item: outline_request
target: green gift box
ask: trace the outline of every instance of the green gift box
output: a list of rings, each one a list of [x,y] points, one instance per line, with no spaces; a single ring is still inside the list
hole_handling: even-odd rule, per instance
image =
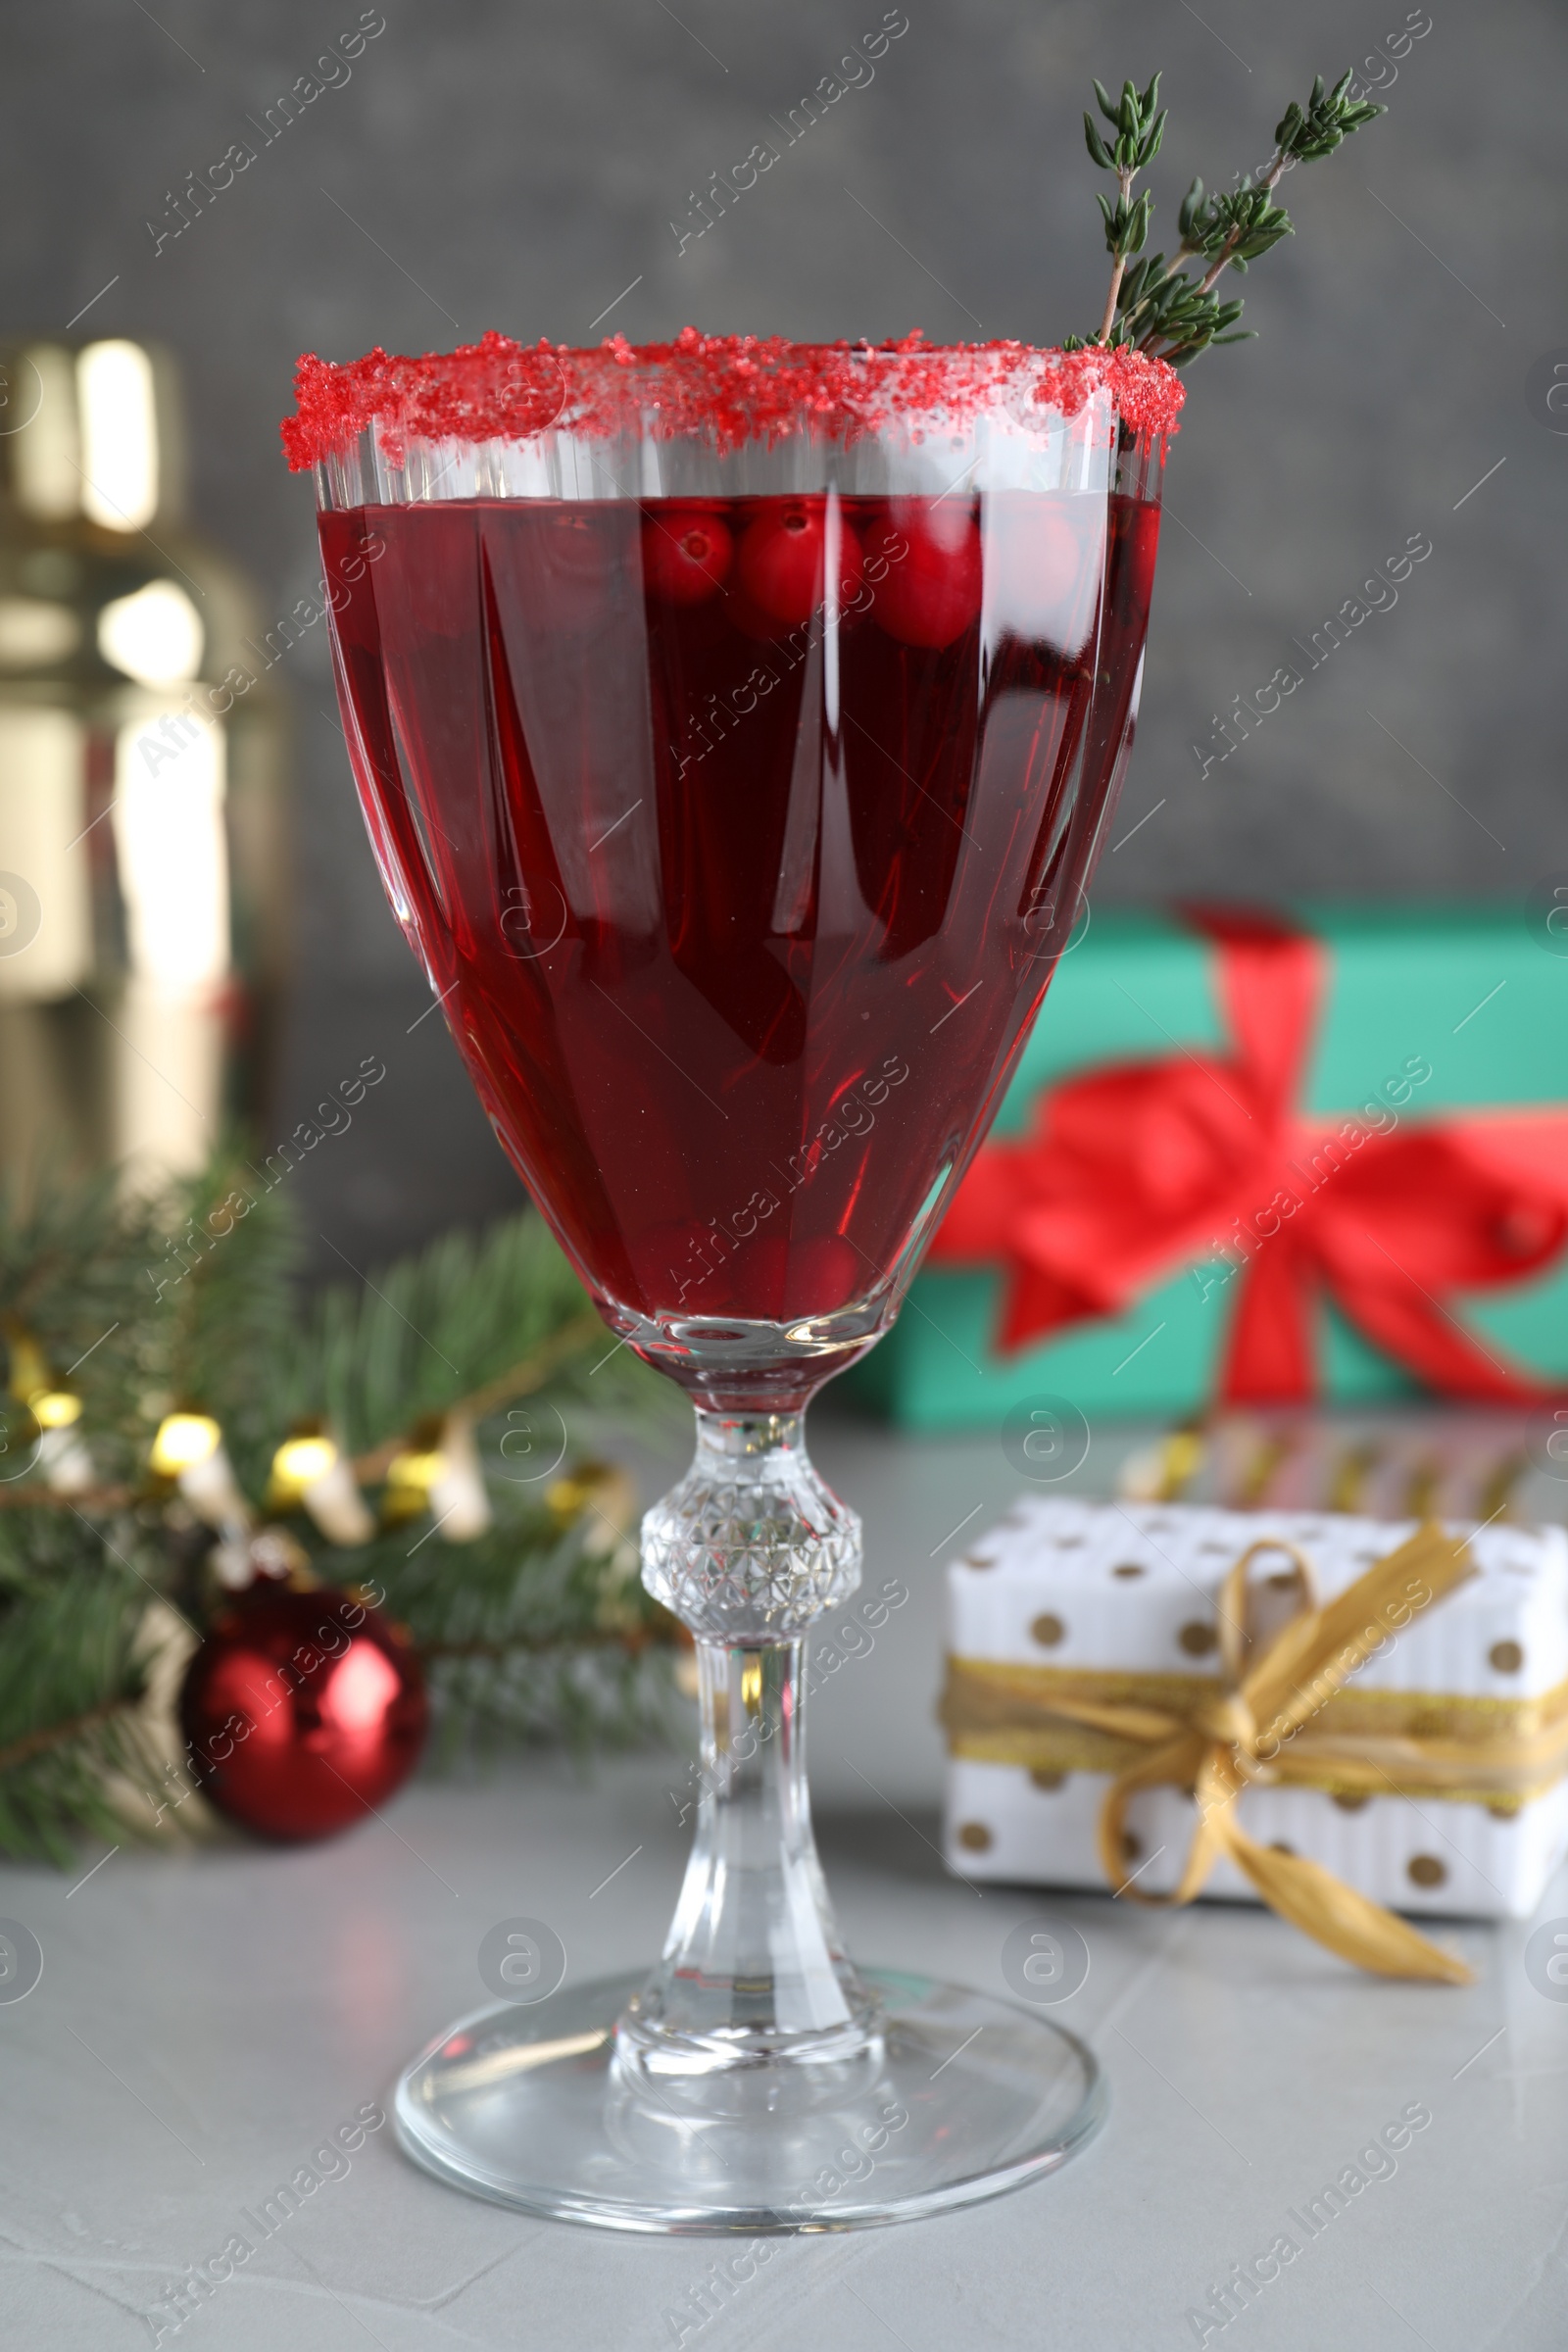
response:
[[[1568,1391],[1568,962],[1549,927],[1506,906],[1298,905],[1270,915],[1221,909],[1100,912],[1064,956],[998,1116],[894,1330],[850,1376],[853,1390],[908,1428],[989,1425],[1043,1395],[1064,1397],[1087,1415],[1192,1414],[1211,1404],[1328,1398],[1358,1403],[1428,1394],[1517,1404]]]

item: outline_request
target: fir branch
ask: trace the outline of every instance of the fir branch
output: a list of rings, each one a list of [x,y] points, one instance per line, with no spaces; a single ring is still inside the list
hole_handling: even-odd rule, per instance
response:
[[[445,1409],[478,1423],[523,1396],[535,1394],[590,1346],[603,1341],[606,1329],[597,1314],[584,1310],[527,1354],[478,1389],[458,1396]],[[351,1459],[357,1482],[371,1487],[382,1482],[398,1454],[407,1447],[411,1423]],[[136,1491],[126,1486],[88,1488],[72,1498],[84,1514],[125,1508],[137,1499]],[[0,1486],[0,1509],[58,1505],[59,1497],[47,1485],[30,1481],[8,1491]],[[214,1381],[203,1385],[187,1381],[181,1393],[217,1416],[232,1446],[234,1423],[219,1410],[223,1400]],[[273,1420],[267,1432],[268,1457],[282,1434],[283,1425]]]
[[[461,1641],[434,1641],[420,1646],[421,1662],[427,1665],[455,1659],[484,1659],[496,1664],[519,1656],[558,1656],[566,1651],[618,1650],[634,1658],[653,1648],[680,1649],[684,1645],[673,1623],[668,1630],[649,1625],[630,1630],[593,1627],[544,1637],[518,1632],[503,1638],[477,1638]],[[0,1751],[0,1769],[4,1769],[5,1751]]]
[[[362,1285],[334,1285],[298,1333],[291,1369],[287,1417],[316,1413],[326,1419],[356,1457],[379,1464],[389,1440],[405,1435],[421,1419],[460,1409],[479,1421],[518,1396],[543,1390],[600,1403],[659,1410],[666,1385],[622,1348],[591,1392],[586,1387],[590,1364],[605,1355],[606,1331],[543,1220],[531,1211],[499,1225],[481,1239],[453,1233]]]
[[[523,1396],[536,1393],[589,1345],[604,1340],[605,1326],[597,1315],[587,1311],[574,1317],[523,1358],[477,1389],[460,1396],[449,1409],[478,1423]],[[373,1484],[383,1479],[406,1439],[401,1433],[354,1458],[355,1475],[362,1484]]]
[[[140,1646],[147,1595],[130,1577],[105,1570],[88,1555],[54,1579],[18,1576],[14,1547],[7,1547],[11,1595],[0,1606],[0,1724],[7,1734],[0,1745],[0,1848],[65,1863],[78,1836],[90,1832],[117,1842],[135,1831],[109,1791],[110,1777],[146,1767],[133,1712],[145,1690],[147,1663]]]
[[[1293,101],[1276,126],[1274,154],[1259,175],[1246,174],[1232,190],[1210,195],[1195,177],[1178,213],[1179,243],[1169,262],[1159,253],[1141,260],[1154,206],[1149,192],[1131,202],[1132,177],[1158,150],[1165,115],[1152,116],[1160,75],[1140,95],[1129,81],[1114,109],[1098,80],[1094,86],[1102,111],[1119,129],[1115,148],[1108,147],[1089,115],[1084,116],[1090,159],[1118,175],[1118,203],[1098,196],[1113,265],[1104,312],[1095,341],[1101,345],[1130,345],[1181,367],[1210,345],[1245,340],[1250,330],[1237,330],[1244,303],[1218,300],[1213,289],[1227,268],[1240,273],[1295,229],[1287,213],[1273,202],[1273,191],[1288,169],[1328,156],[1350,134],[1388,110],[1348,95],[1352,75],[1347,73],[1331,91],[1317,75],[1305,106]],[[1191,277],[1185,264],[1202,262],[1202,274]],[[1070,337],[1069,348],[1082,348],[1082,338]]]
[[[542,1220],[527,1212],[483,1237],[450,1236],[364,1283],[302,1298],[291,1276],[299,1255],[288,1195],[261,1184],[232,1141],[200,1175],[147,1201],[106,1177],[85,1186],[38,1181],[27,1200],[0,1195],[0,1335],[10,1383],[32,1392],[39,1364],[80,1397],[78,1432],[96,1475],[86,1487],[57,1492],[24,1393],[0,1398],[0,1848],[68,1861],[74,1839],[89,1832],[119,1842],[147,1829],[122,1817],[119,1783],[159,1770],[137,1712],[149,1662],[140,1649],[150,1597],[176,1595],[194,1615],[220,1595],[199,1572],[213,1538],[146,1468],[162,1415],[188,1408],[216,1417],[240,1486],[260,1508],[273,1452],[297,1418],[319,1416],[349,1448],[359,1477],[372,1491],[422,1419],[464,1412],[488,1441],[485,1478],[497,1523],[475,1543],[449,1544],[427,1518],[387,1528],[357,1551],[333,1547],[302,1510],[285,1522],[322,1583],[374,1582],[427,1657],[442,1754],[452,1759],[517,1739],[562,1738],[581,1746],[669,1731],[672,1654],[681,1636],[637,1582],[635,1545],[565,1481],[519,1480],[497,1417],[525,1396],[592,1417],[678,1413],[675,1394],[625,1348],[615,1348]]]
[[[635,1543],[590,1509],[565,1527],[545,1502],[508,1487],[504,1476],[492,1483],[497,1524],[475,1543],[449,1545],[437,1534],[410,1547],[406,1532],[390,1533],[355,1555],[340,1554],[354,1579],[378,1589],[388,1613],[406,1625],[426,1667],[435,1712],[434,1754],[449,1764],[464,1754],[487,1753],[504,1741],[564,1737],[576,1746],[620,1741],[667,1727],[671,1661],[684,1637],[639,1583]]]
[[[257,1492],[287,1426],[282,1407],[299,1319],[294,1286],[302,1251],[288,1196],[260,1183],[238,1139],[229,1139],[206,1168],[172,1194],[165,1205],[165,1254],[147,1276],[157,1314],[157,1332],[149,1352],[158,1373],[159,1410],[193,1408],[216,1417],[240,1482]]]
[[[139,1693],[112,1697],[64,1720],[50,1724],[13,1740],[0,1748],[0,1776],[49,1750],[90,1733],[125,1711],[134,1704]]]
[[[61,1495],[45,1482],[29,1481],[11,1486],[0,1486],[0,1511],[43,1508],[58,1510],[61,1506]],[[88,1487],[72,1494],[72,1503],[85,1515],[124,1509],[136,1500],[136,1491],[127,1486]]]
[[[436,1660],[428,1676],[435,1712],[429,1763],[439,1772],[466,1762],[482,1765],[522,1741],[560,1743],[584,1759],[597,1748],[618,1748],[652,1741],[672,1744],[680,1738],[678,1712],[667,1662],[671,1653],[662,1646],[637,1653],[608,1645],[598,1649],[564,1648],[554,1656],[537,1657],[514,1651],[495,1663],[481,1658]]]
[[[113,1175],[101,1175],[74,1185],[63,1180],[61,1169],[47,1162],[24,1179],[10,1179],[0,1191],[0,1292],[9,1321],[34,1328],[45,1338],[52,1337],[66,1299],[77,1301],[85,1312],[95,1287],[102,1291],[115,1280],[114,1260],[124,1220]]]
[[[0,1189],[0,1341],[5,1350],[5,1376],[0,1391],[0,1492],[14,1491],[15,1473],[36,1449],[39,1433],[17,1390],[19,1363],[29,1352],[42,1359],[53,1385],[70,1387],[82,1401],[82,1422],[94,1430],[93,1466],[111,1482],[130,1474],[144,1443],[147,1323],[145,1270],[158,1249],[157,1203],[126,1195],[111,1175],[74,1181],[46,1162],[26,1180]]]

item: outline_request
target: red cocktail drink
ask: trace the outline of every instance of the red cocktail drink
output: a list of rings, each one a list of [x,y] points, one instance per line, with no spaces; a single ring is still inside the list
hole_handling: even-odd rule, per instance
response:
[[[1085,759],[1084,806],[1094,810],[1098,834],[1102,838],[1119,798],[1141,695],[1144,660],[1158,545],[1160,475],[1164,453],[1162,440],[1152,447],[1146,442],[1129,452],[1117,477],[1130,486],[1113,491],[1108,503],[1106,572],[1093,704]]]
[[[785,1332],[860,1314],[836,1334],[835,1365],[874,1338],[1009,1069],[1074,914],[1109,762],[1089,776],[1091,690],[1102,627],[1103,506],[1061,492],[945,497],[469,501],[363,508],[320,517],[327,577],[352,580],[334,622],[360,785],[391,897],[425,966],[497,1132],[613,1325],[674,1370],[742,1401],[797,1402],[822,1375],[819,1336]],[[763,1361],[696,1366],[683,1328],[729,1318],[779,1327]]]

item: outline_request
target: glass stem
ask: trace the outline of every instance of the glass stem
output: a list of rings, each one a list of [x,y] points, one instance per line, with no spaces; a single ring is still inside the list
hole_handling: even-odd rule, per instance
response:
[[[805,1774],[805,1624],[858,1578],[858,1522],[821,1486],[805,1452],[799,1416],[730,1416],[699,1411],[698,1458],[687,1478],[645,1521],[645,1580],[694,1627],[700,1677],[701,1733],[694,1847],[661,1965],[619,2022],[621,2055],[657,2072],[691,2073],[793,2061],[838,2061],[869,2054],[876,2042],[877,2006],[844,1952],[816,1855]],[[739,1639],[714,1638],[728,1617]]]
[[[823,1882],[811,1828],[804,1750],[804,1642],[798,1640],[764,1647],[725,1647],[699,1642],[701,1728],[696,1838],[660,1968],[635,2004],[638,2055],[658,2071],[686,2072],[797,2058],[841,2059],[859,2054],[871,2034],[873,2003],[845,1953]]]

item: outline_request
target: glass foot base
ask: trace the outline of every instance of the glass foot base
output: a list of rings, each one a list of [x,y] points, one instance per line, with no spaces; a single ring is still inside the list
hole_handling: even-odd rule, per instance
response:
[[[1091,2135],[1104,2113],[1104,2090],[1095,2058],[1072,2034],[1004,2000],[921,1977],[863,1970],[885,2008],[885,2028],[866,2055],[841,2064],[760,2065],[698,2078],[633,2079],[616,2058],[615,2020],[644,1981],[641,1974],[562,1991],[538,2006],[490,2007],[454,2027],[406,2070],[393,2108],[400,2142],[413,2160],[453,2186],[533,2214],[647,2232],[766,2234],[860,2228],[929,2215],[995,2196],[1055,2169]]]

